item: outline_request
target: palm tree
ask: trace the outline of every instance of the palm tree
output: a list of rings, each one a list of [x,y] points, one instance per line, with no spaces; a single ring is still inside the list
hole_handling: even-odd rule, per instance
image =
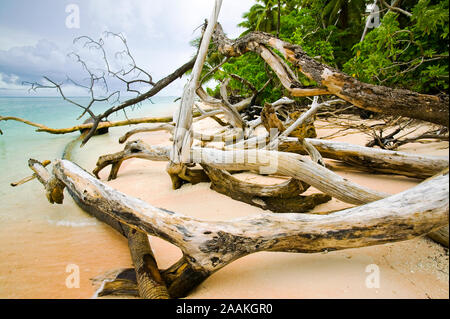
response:
[[[270,0],[257,0],[257,3],[250,8],[249,12],[244,13],[242,17],[246,20],[237,25],[246,28],[250,31],[262,31],[270,33],[278,29],[279,21],[280,1]]]
[[[337,25],[339,29],[344,29],[350,26],[359,25],[361,24],[363,14],[365,13],[365,9],[367,4],[367,0],[331,0],[327,2],[322,13],[322,18],[325,25]]]

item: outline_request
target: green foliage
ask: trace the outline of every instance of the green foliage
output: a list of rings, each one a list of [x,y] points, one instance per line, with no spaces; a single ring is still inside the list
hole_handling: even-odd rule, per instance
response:
[[[430,4],[431,0],[420,0],[417,5],[413,8],[412,12],[413,14],[412,19],[415,23],[414,27],[416,31],[420,32],[424,35],[437,34],[440,38],[444,39],[448,37],[449,29],[449,0],[441,1],[436,4]]]
[[[337,45],[337,39],[338,31],[335,26],[328,26],[324,28],[319,26],[320,20],[321,18],[319,10],[315,8],[303,8],[305,9],[291,11],[290,13],[281,17],[281,25],[280,38],[291,43],[300,45],[307,54],[313,57],[319,56],[322,61],[329,64],[335,64],[334,48],[333,44]]]
[[[231,59],[229,62],[223,65],[223,70],[216,73],[214,78],[218,81],[221,81],[230,74],[235,74],[247,80],[258,90],[262,88],[269,78],[269,74],[271,74],[271,78],[276,78],[270,70],[266,70],[265,62],[255,53],[248,53],[240,57]],[[272,102],[282,97],[282,92],[280,88],[276,88],[271,82],[266,88],[258,97],[259,98],[258,103],[264,104],[264,101]],[[247,96],[252,94],[251,90],[244,84],[232,78],[228,87],[232,94],[236,96],[242,95]],[[207,92],[214,96],[218,96],[219,94],[220,85],[217,85],[214,90],[210,90]]]
[[[249,12],[243,14],[244,21],[239,24],[239,26],[246,28],[250,31],[258,31],[271,32],[276,30],[278,19],[278,0],[257,0],[257,3],[250,8]]]
[[[353,48],[354,57],[344,64],[343,71],[365,82],[409,89],[424,93],[434,94],[448,89],[448,0],[440,1],[433,3],[429,0],[420,0],[411,10],[412,16],[407,23],[400,24],[399,13],[390,12],[384,16],[379,27],[368,33],[364,41],[356,44]]]
[[[448,68],[449,0],[405,0],[401,2],[401,8],[411,13],[411,17],[391,10],[386,14],[387,10],[382,10],[381,25],[374,29],[369,29],[363,41],[359,42],[364,29],[367,14],[364,9],[373,0],[280,0],[281,12],[279,37],[288,42],[299,45],[310,56],[324,63],[340,69],[364,82],[409,89],[424,93],[435,94],[448,89]],[[283,95],[283,89],[277,78],[260,57],[252,53],[248,53],[243,56],[231,59],[214,75],[214,79],[220,81],[232,74],[236,74],[246,79],[259,90],[269,78],[273,78],[272,82],[264,91],[257,102],[260,106],[266,101],[273,101]],[[248,12],[243,14],[243,21],[239,25],[248,29],[242,34],[257,30],[277,34],[278,16],[278,0],[257,0]],[[230,93],[236,96],[251,95],[250,90],[243,84],[235,80],[231,80],[229,86]],[[224,58],[216,53],[210,53],[205,64],[205,74]],[[304,86],[315,85],[299,72],[297,76]],[[209,89],[208,93],[218,96],[219,84],[213,89]]]

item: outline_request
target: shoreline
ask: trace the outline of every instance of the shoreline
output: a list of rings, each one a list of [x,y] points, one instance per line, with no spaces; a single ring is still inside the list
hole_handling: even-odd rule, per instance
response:
[[[448,298],[448,250],[426,238],[422,237],[403,242],[325,253],[303,254],[260,252],[239,259],[214,274],[189,294],[187,298],[285,298],[289,299],[318,298]],[[36,221],[9,224],[8,231],[14,233],[12,237],[0,232],[0,242],[15,243],[11,247],[3,248],[2,254],[7,257],[0,266],[0,296],[4,298],[92,298],[100,284],[98,278],[117,269],[132,267],[126,240],[117,232],[81,211],[65,191],[66,198],[62,206],[69,216],[76,215],[83,216],[82,221],[61,218],[60,222]],[[106,183],[120,191],[148,202],[152,205],[207,220],[227,220],[265,211],[232,199],[209,189],[209,183],[183,185],[179,190],[173,190],[170,179],[165,170],[167,162],[154,162],[131,158],[123,163],[117,179]],[[364,173],[343,166],[332,168],[335,172],[361,185],[391,193],[397,193],[415,185],[421,181],[405,177]],[[117,143],[117,138],[130,127],[111,129],[109,134],[97,137],[81,149],[73,147],[72,159],[88,171],[92,171],[98,156],[123,149],[123,145]],[[178,248],[158,238],[150,236],[151,245],[160,269],[167,268],[182,255]],[[64,269],[69,262],[80,266],[80,289],[67,289],[64,284],[67,274]],[[170,145],[169,134],[165,132],[138,133],[133,139],[143,139],[146,143]],[[365,284],[368,275],[367,266],[376,264],[380,271],[380,288],[367,288]],[[238,177],[248,181],[270,184],[278,182],[279,178],[258,176],[250,173],[240,173]],[[352,207],[333,198],[330,202],[318,206],[312,211],[322,211]],[[442,155],[444,150],[430,149],[429,145],[408,145],[407,150],[434,155]],[[362,144],[364,136],[351,134],[337,140]],[[199,129],[211,128],[215,124],[208,119],[194,123]],[[109,170],[99,173],[103,182]],[[318,129],[319,137],[329,133],[325,130]],[[117,295],[103,298],[124,298]],[[41,189],[39,195],[46,201]],[[47,283],[43,292],[42,281]],[[316,191],[311,188],[306,194]],[[46,203],[50,209],[55,206]]]

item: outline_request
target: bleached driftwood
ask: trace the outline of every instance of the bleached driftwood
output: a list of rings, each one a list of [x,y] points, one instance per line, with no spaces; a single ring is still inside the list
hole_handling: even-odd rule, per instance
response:
[[[129,131],[119,138],[119,143],[123,144],[123,143],[129,139],[132,135],[145,132],[150,132],[164,130],[173,133],[174,129],[174,125],[167,123],[160,123],[162,124],[157,124],[150,127],[149,126],[135,129]]]
[[[309,188],[309,185],[296,179],[292,179],[277,185],[266,186],[242,181],[232,176],[229,172],[211,167],[205,164],[202,165],[211,182],[211,189],[237,200],[277,213],[305,213],[312,209],[316,206],[331,200],[331,196],[319,193],[306,196],[299,195]]]
[[[184,89],[180,105],[174,115],[175,128],[173,146],[168,171],[171,176],[175,174],[181,169],[179,164],[186,162],[192,142],[191,130],[192,122],[192,110],[194,102],[195,92],[198,88],[202,69],[208,49],[211,37],[216,25],[222,2],[222,0],[215,0],[214,5],[209,22],[203,34],[200,45],[190,78]]]
[[[449,158],[442,156],[419,155],[398,151],[393,151],[367,147],[341,142],[312,138],[306,138],[305,140],[315,147],[323,157],[337,160],[364,170],[372,172],[394,174],[423,179],[435,175],[444,169],[449,166]],[[303,145],[299,142],[297,138],[288,137],[282,139],[279,148],[280,151],[284,151],[298,153],[305,153]]]
[[[222,0],[215,0],[210,19],[203,34],[200,45],[190,78],[184,89],[180,105],[174,115],[175,128],[174,132],[172,148],[170,155],[170,160],[166,170],[170,177],[174,188],[179,187],[183,182],[183,178],[181,174],[186,171],[185,163],[188,163],[190,148],[193,142],[191,129],[192,125],[192,112],[194,101],[195,93],[199,86],[200,82],[200,77],[204,62],[206,58],[211,37],[216,25],[222,2]]]
[[[449,165],[449,158],[444,156],[440,156],[420,155],[397,151],[386,150],[361,146],[337,141],[312,138],[305,138],[304,140],[311,144],[324,158],[330,158],[355,167],[359,169],[372,172],[394,174],[423,179],[438,173]],[[269,141],[269,134],[264,134],[259,136],[250,138],[224,147],[224,150],[248,149],[252,149],[256,148],[260,145],[266,145]],[[307,153],[303,144],[297,137],[280,137],[279,151],[303,154]]]
[[[195,147],[191,148],[190,157],[190,163],[205,164],[218,169],[222,169],[230,171],[235,170],[259,170],[264,173],[278,174],[295,178],[315,187],[324,193],[349,203],[356,204],[361,204],[377,200],[387,196],[387,194],[377,192],[356,184],[338,175],[309,159],[297,154],[272,151],[258,150],[247,150],[225,151],[209,148],[199,148]],[[111,164],[119,167],[121,162],[125,159],[135,157],[153,160],[168,160],[170,148],[165,146],[150,146],[140,141],[129,142],[127,151],[103,156],[99,158],[96,169],[94,171],[95,175],[103,168]]]
[[[161,272],[171,295],[175,297],[183,296],[210,275],[236,259],[258,251],[272,251],[310,253],[360,247],[405,240],[424,235],[448,224],[448,195],[449,189],[448,172],[435,177],[401,193],[364,205],[324,215],[266,213],[228,221],[213,222],[197,219],[154,207],[140,200],[126,195],[104,184],[72,162],[65,160],[54,161],[53,175],[47,174],[47,178],[56,178],[58,187],[64,185],[86,210],[96,211],[116,219],[132,228],[163,239],[179,247],[183,253],[183,258],[168,269]],[[48,188],[48,193],[53,194],[52,190]],[[51,198],[54,202],[58,202],[56,198]]]
[[[365,204],[388,196],[389,195],[365,188],[343,178],[322,166],[295,154],[271,151],[255,150],[225,151],[203,148],[192,148],[191,155],[193,162],[206,165],[223,170],[257,170],[268,166],[272,168],[273,173],[292,177],[311,185],[325,193],[348,203],[357,204]],[[381,170],[399,173],[419,169],[432,175],[437,174],[448,166],[448,159],[413,155],[405,153],[360,147],[368,152],[356,158],[365,159],[361,164],[368,160],[363,157],[368,157],[372,166]],[[109,158],[113,163],[120,163],[123,157],[129,158],[134,157],[162,160],[167,160],[169,151],[167,147],[161,147],[149,146],[140,141],[136,141],[136,150],[125,155],[118,153],[114,159]],[[225,192],[223,186],[233,182],[226,176],[222,176],[224,184],[216,189],[222,189],[222,193],[231,194],[231,191]],[[99,167],[104,168],[110,163],[101,157],[95,172],[98,173]],[[314,139],[305,139],[320,150],[319,144],[325,141]],[[376,161],[370,157],[375,154],[380,153],[386,157]],[[337,143],[343,147],[348,147],[347,143]],[[203,175],[201,181],[208,181]],[[408,164],[401,166],[402,161]],[[117,174],[118,169],[113,171]],[[139,153],[138,149],[144,152]]]
[[[68,191],[79,205],[94,216],[106,223],[118,231],[128,239],[128,244],[135,270],[139,294],[142,298],[151,299],[167,299],[169,296],[165,283],[162,279],[157,266],[146,234],[138,230],[132,228],[111,216],[103,213],[102,210],[91,206],[87,206],[83,199],[78,196],[73,192],[73,188],[69,186]],[[55,203],[62,204],[64,196],[63,191],[67,184],[62,183],[60,179],[49,173],[41,163],[35,160],[29,159],[29,166],[34,172],[34,174],[46,190],[46,195],[50,203]],[[76,181],[71,182],[76,183]]]

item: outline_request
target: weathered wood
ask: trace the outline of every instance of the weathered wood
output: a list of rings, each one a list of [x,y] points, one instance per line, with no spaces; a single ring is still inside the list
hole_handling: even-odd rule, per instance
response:
[[[243,129],[246,127],[246,123],[242,120],[242,118],[239,113],[234,107],[228,100],[227,91],[227,86],[229,82],[230,78],[226,78],[222,83],[220,87],[220,93],[222,98],[222,102],[223,102],[220,106],[224,112],[225,116],[229,123],[231,123],[233,127]]]
[[[164,130],[173,133],[174,129],[174,125],[167,123],[160,123],[162,124],[157,124],[150,127],[143,127],[135,129],[129,131],[119,138],[119,143],[122,144],[128,140],[132,135],[145,132],[150,132]]]
[[[309,159],[296,154],[272,151],[258,150],[246,150],[224,151],[208,148],[196,149],[198,148],[192,148],[192,158],[194,162],[206,164],[219,169],[230,170],[258,170],[262,173],[266,173],[276,174],[293,177],[307,183],[321,191],[345,202],[356,204],[361,204],[377,200],[387,196],[387,194],[377,192],[356,184],[338,175]]]
[[[430,238],[448,248],[449,246],[449,227],[448,225],[446,226],[441,228],[433,232],[430,232],[428,235]]]
[[[202,165],[211,180],[211,189],[235,199],[257,207],[277,213],[305,213],[312,209],[316,206],[331,200],[331,196],[324,194],[314,194],[307,196],[300,195],[310,186],[305,183],[292,179],[287,182],[278,185],[268,186],[261,186],[257,184],[241,181],[225,171],[213,168],[206,165]]]
[[[361,204],[377,200],[387,196],[386,194],[374,191],[356,184],[338,175],[309,159],[296,154],[272,151],[258,150],[247,150],[225,151],[209,148],[197,148],[195,147],[191,149],[191,163],[206,164],[215,168],[227,170],[259,170],[264,173],[278,174],[293,177],[309,184],[327,194],[346,202],[354,204]],[[124,156],[121,152],[100,157],[94,172],[97,176],[100,170],[110,164],[119,166],[124,159],[135,157],[163,161],[168,159],[168,154],[170,148],[163,146],[150,146],[140,141],[130,142],[129,148]],[[178,171],[181,172],[182,168]]]
[[[279,142],[279,138],[286,137],[290,135],[292,133],[298,128],[303,125],[309,120],[310,120],[323,104],[321,103],[317,103],[318,98],[319,97],[315,96],[313,102],[308,110],[299,116],[287,129],[282,132],[266,146],[266,149],[270,150],[277,149],[278,147]],[[300,138],[303,138],[307,136],[305,136],[300,136]],[[323,103],[326,104],[330,104],[328,103]]]
[[[170,160],[166,170],[172,181],[173,187],[179,187],[183,178],[179,175],[185,170],[185,163],[189,162],[190,149],[193,141],[193,135],[191,130],[192,126],[192,110],[194,103],[195,92],[200,85],[200,77],[203,66],[208,50],[211,37],[216,25],[222,2],[222,0],[215,0],[214,5],[209,22],[202,36],[195,63],[194,64],[190,78],[184,89],[180,105],[174,115],[175,128],[174,132],[172,148],[170,155]]]
[[[316,164],[312,161],[298,157],[294,154],[289,153],[254,150],[223,151],[212,149],[203,148],[203,149],[194,148],[192,151],[192,157],[195,162],[208,165],[218,169],[233,170],[255,170],[265,166],[271,166],[275,173],[293,177],[312,185],[316,188],[327,194],[349,203],[358,204],[371,202],[382,198],[388,196],[388,194],[379,193],[353,183],[343,178],[320,165]],[[378,159],[378,162],[373,160],[373,167],[387,167],[391,166],[391,171],[400,172],[407,172],[412,169],[404,166],[402,171],[397,165],[398,159],[412,163],[413,167],[419,167],[424,164],[426,167],[433,166],[435,171],[428,169],[428,172],[433,172],[433,175],[444,168],[448,165],[448,159],[417,156],[399,152],[380,150],[369,148],[359,147],[369,152],[365,156],[374,156],[373,154],[381,153],[386,159]],[[320,140],[315,144],[316,139],[305,139],[320,150],[319,144],[324,141]],[[155,158],[155,153],[150,151],[149,158]],[[161,155],[158,160],[167,159],[167,156]],[[136,157],[145,158],[142,154],[135,154]],[[147,146],[140,146],[148,152]],[[164,150],[159,153],[164,154]],[[427,172],[424,168],[422,171]],[[240,158],[240,162],[236,161]]]
[[[97,162],[96,167],[92,173],[99,179],[99,172],[108,165],[113,165],[107,180],[111,180],[116,178],[120,167],[123,161],[132,158],[142,158],[157,161],[169,161],[169,156],[170,150],[168,147],[152,146],[147,144],[140,140],[131,141],[126,144],[123,151],[111,154],[100,156]]]
[[[109,127],[103,127],[101,128],[97,128],[95,131],[94,136],[97,135],[103,135],[108,133],[109,131]],[[92,124],[92,126],[95,122],[95,120],[91,117],[84,121],[83,124]],[[87,128],[85,129],[81,129],[80,132],[81,134],[86,133],[87,135],[90,129],[91,128]],[[105,120],[101,120],[100,123],[105,122],[106,122]]]
[[[68,128],[63,128],[59,129],[51,128],[41,124],[32,122],[21,118],[15,117],[6,117],[0,116],[0,121],[4,121],[11,120],[20,122],[39,128],[35,131],[40,132],[46,132],[52,134],[65,134],[77,131],[82,131],[93,127],[93,123],[89,123],[78,125]],[[122,126],[134,124],[147,123],[168,122],[172,122],[172,117],[163,117],[159,118],[151,117],[144,117],[142,118],[130,119],[122,121],[109,122],[109,121],[100,122],[97,127],[97,130],[103,129],[105,128]]]
[[[195,92],[199,86],[200,77],[202,69],[207,53],[211,37],[216,25],[222,2],[222,0],[215,0],[214,5],[209,22],[203,34],[200,45],[190,78],[184,89],[180,105],[174,115],[175,128],[173,146],[171,153],[171,157],[169,165],[171,174],[176,174],[177,170],[181,169],[182,165],[179,164],[186,162],[189,155],[189,151],[192,144],[192,136],[191,132],[192,120],[192,109],[194,102]]]
[[[24,178],[17,182],[12,182],[10,185],[13,187],[15,187],[23,184],[36,178],[36,174],[31,174],[33,175]],[[44,167],[48,166],[51,162],[52,161],[46,160],[41,163],[43,167]]]
[[[224,222],[208,222],[154,207],[138,199],[133,198],[115,190],[99,181],[72,162],[63,160],[55,162],[53,172],[54,176],[74,193],[85,206],[92,207],[119,220],[133,228],[161,238],[179,247],[186,257],[186,261],[195,272],[199,272],[206,276],[216,271],[236,259],[257,251],[283,251],[308,253],[366,246],[409,239],[426,234],[448,224],[448,172],[401,193],[364,205],[325,215],[293,214],[280,214],[266,213]]]
[[[91,214],[95,217],[109,225],[118,231],[128,239],[128,244],[135,269],[137,275],[136,279],[140,297],[147,299],[168,299],[169,297],[165,284],[160,274],[155,260],[146,234],[129,227],[126,223],[123,223],[112,216],[106,214],[101,210],[93,206],[86,205],[82,198],[76,195],[72,188],[68,187],[69,193],[80,207]],[[41,163],[30,158],[29,163],[30,168],[34,171],[37,178],[44,186],[46,190],[46,195],[50,203],[55,203],[62,204],[64,196],[63,191],[67,184],[63,184],[59,179],[49,173]],[[109,289],[128,291],[123,287],[129,287],[129,283],[125,282],[117,283],[108,285]]]
[[[360,146],[343,142],[313,138],[306,138],[306,140],[318,150],[323,157],[333,159],[372,173],[396,174],[411,177],[423,179],[438,173],[449,165],[449,157],[412,154],[406,152],[385,150]],[[280,151],[305,154],[304,146],[295,138],[283,138],[279,146]]]
[[[280,132],[284,132],[286,129],[284,125],[281,121],[277,116],[274,108],[271,104],[266,102],[266,103],[263,109],[262,109],[260,117],[262,125],[263,125],[269,133],[271,129],[277,129],[279,133]]]
[[[218,23],[212,38],[218,46],[218,51],[226,57],[237,57],[250,51],[258,53],[271,67],[277,75],[284,87],[289,91],[292,96],[310,96],[322,94],[333,94],[347,101],[360,108],[389,115],[402,116],[418,119],[442,125],[449,126],[449,99],[448,95],[437,96],[422,94],[406,90],[374,85],[361,82],[356,79],[311,58],[297,45],[290,44],[267,33],[259,32],[251,32],[233,41],[226,37],[221,27]],[[285,81],[287,74],[284,66],[277,61],[277,56],[265,47],[270,47],[280,52],[285,59],[306,76],[317,83],[318,88],[295,88],[295,83],[291,81]]]
[[[196,93],[199,98],[206,104],[212,107],[219,108],[221,108],[223,103],[221,99],[217,99],[212,97],[208,94],[204,90],[201,86],[197,88]],[[243,111],[244,109],[250,105],[252,100],[254,97],[254,95],[251,96],[246,98],[235,104],[233,104],[233,107],[239,112]]]
[[[61,204],[64,198],[63,191],[65,186],[56,178],[49,173],[45,168],[42,163],[34,159],[30,159],[28,162],[29,167],[34,171],[34,174],[41,184],[43,184],[46,191],[46,196],[50,203],[56,203]]]
[[[127,237],[131,255],[136,272],[137,285],[140,296],[145,299],[169,299],[170,297],[163,279],[158,269],[156,261],[149,243],[147,234],[141,232],[134,229],[129,229]]]

